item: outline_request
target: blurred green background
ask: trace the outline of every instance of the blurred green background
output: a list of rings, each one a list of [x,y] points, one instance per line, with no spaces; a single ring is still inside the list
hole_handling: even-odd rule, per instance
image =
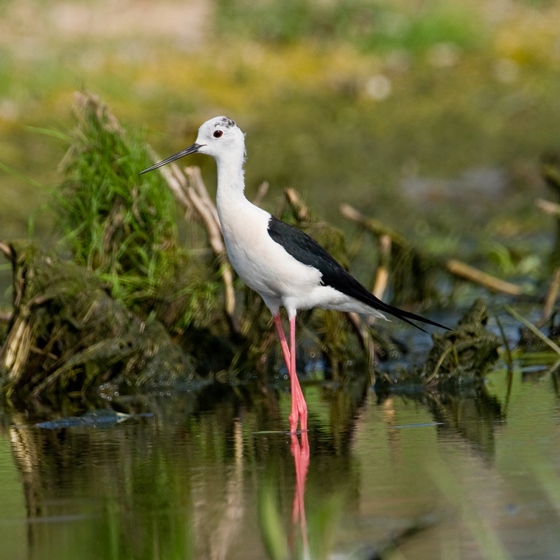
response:
[[[533,208],[534,197],[547,194],[539,170],[542,155],[560,153],[560,2],[549,0],[230,0],[165,2],[89,0],[1,0],[0,11],[0,240],[27,234],[28,229],[44,240],[53,219],[45,205],[48,195],[34,184],[51,185],[58,183],[57,167],[67,144],[37,132],[36,127],[67,131],[72,125],[72,93],[79,88],[99,94],[128,129],[144,129],[146,138],[162,157],[192,143],[200,123],[220,113],[232,117],[247,134],[249,194],[265,179],[272,187],[265,205],[274,211],[283,188],[290,186],[302,191],[314,210],[341,225],[338,204],[348,202],[419,239],[437,237],[435,245],[444,252],[483,238],[499,244],[548,231],[552,224]],[[202,166],[208,184],[213,187],[214,165],[202,157],[190,161]]]

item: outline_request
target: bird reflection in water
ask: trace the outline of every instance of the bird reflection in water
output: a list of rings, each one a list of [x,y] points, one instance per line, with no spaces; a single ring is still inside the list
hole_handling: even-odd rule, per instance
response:
[[[303,558],[309,557],[309,549],[307,533],[307,528],[304,497],[305,499],[305,488],[306,478],[310,461],[310,451],[307,430],[301,433],[301,444],[296,433],[291,433],[291,451],[293,456],[296,476],[292,515],[292,531],[289,544],[293,554],[294,542],[294,536],[293,532],[299,528],[301,532],[303,551]]]

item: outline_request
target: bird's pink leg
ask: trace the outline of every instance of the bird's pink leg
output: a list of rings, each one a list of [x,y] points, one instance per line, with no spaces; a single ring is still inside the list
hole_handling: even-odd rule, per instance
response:
[[[295,335],[295,317],[290,320],[290,334],[292,351],[289,349],[287,340],[284,333],[280,316],[279,314],[272,317],[278,333],[282,351],[291,382],[292,404],[292,409],[289,417],[291,433],[297,433],[298,420],[301,420],[301,428],[303,431],[307,430],[307,407],[299,382],[297,375],[295,361],[296,354]]]
[[[291,379],[292,395],[292,413],[290,417],[290,422],[292,422],[292,417],[295,413],[295,427],[297,430],[297,420],[299,416],[302,433],[307,431],[307,405],[301,389],[296,370],[296,316],[290,318],[290,357],[291,359],[289,369]],[[292,433],[296,431],[292,425],[291,430]]]
[[[291,355],[282,325],[280,316],[279,314],[273,317],[273,318],[278,334],[282,351],[291,382],[292,408],[289,418],[290,424],[290,431],[292,434],[297,432],[298,416],[298,412],[296,407],[295,407],[293,378],[291,366],[292,361],[291,359]]]
[[[285,335],[283,329],[281,319],[279,314],[272,317],[277,330],[284,359],[288,370],[290,369],[290,353]]]

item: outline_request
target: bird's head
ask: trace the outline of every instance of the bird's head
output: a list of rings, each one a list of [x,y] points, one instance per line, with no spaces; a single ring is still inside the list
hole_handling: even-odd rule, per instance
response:
[[[213,157],[217,160],[227,157],[234,157],[243,159],[245,154],[245,148],[244,135],[234,121],[224,116],[219,116],[206,121],[199,129],[197,138],[194,144],[142,171],[140,174],[153,170],[172,162],[189,154],[198,153],[209,155]]]
[[[218,158],[226,154],[244,154],[245,147],[244,140],[244,135],[234,121],[224,116],[220,116],[212,119],[204,123],[199,129],[197,138],[195,144],[199,146],[197,152],[205,154]]]

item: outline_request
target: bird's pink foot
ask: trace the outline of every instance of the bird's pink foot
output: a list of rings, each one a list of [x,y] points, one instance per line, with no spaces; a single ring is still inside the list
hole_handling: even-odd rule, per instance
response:
[[[292,435],[297,431],[297,425],[299,421],[302,432],[307,431],[307,406],[295,369],[294,370],[291,376],[292,402],[292,410],[290,416],[290,426]]]
[[[289,416],[290,432],[293,435],[297,434],[297,428],[299,420],[299,416],[297,410],[292,409],[292,411]]]

